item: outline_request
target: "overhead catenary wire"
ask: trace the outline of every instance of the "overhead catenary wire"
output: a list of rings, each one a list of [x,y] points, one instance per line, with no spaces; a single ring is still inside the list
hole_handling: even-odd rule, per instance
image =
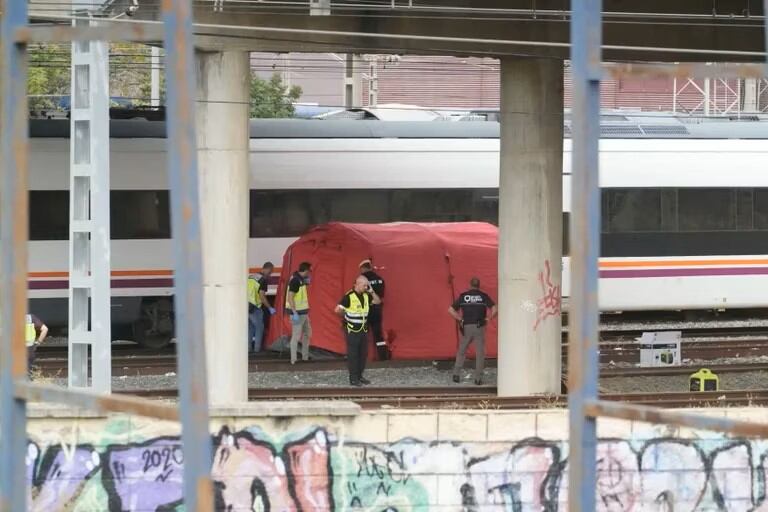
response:
[[[570,49],[570,42],[531,40],[521,40],[482,38],[473,38],[446,36],[435,36],[416,34],[403,34],[376,32],[369,32],[280,27],[268,26],[246,26],[226,24],[204,23],[195,23],[193,29],[236,30],[243,32],[296,34],[322,36],[354,37],[422,41],[469,44]],[[738,57],[751,57],[765,59],[766,51],[729,50],[629,45],[602,45],[602,50],[670,54],[712,55]],[[160,21],[113,19],[109,23],[131,23],[147,25],[160,25]],[[91,18],[80,16],[66,15],[64,16],[51,16],[51,19],[58,19],[70,21],[80,19],[86,20]],[[216,35],[222,38],[222,33]]]
[[[293,71],[298,70],[307,73],[314,73],[314,76],[319,76],[319,72],[330,70],[334,72],[326,76],[338,76],[336,71],[341,69],[335,66],[329,67],[319,66],[295,65],[287,66],[279,64],[271,65],[257,65],[252,67],[256,71]],[[147,70],[152,69],[152,65],[139,63],[122,62],[116,66],[126,69],[141,70]],[[444,70],[451,70],[443,65],[443,70],[433,69],[424,69],[434,75],[439,73]],[[397,70],[394,72],[409,71],[405,65],[399,65],[391,69]],[[49,66],[57,62],[49,62],[45,63],[32,62],[34,65]],[[124,56],[137,56],[142,57],[145,55],[139,54],[127,54]],[[382,34],[373,34],[374,37],[378,37]],[[235,26],[227,26],[233,28],[243,28]],[[328,32],[326,31],[310,31],[313,32]],[[496,68],[490,71],[497,72]],[[67,64],[68,67],[68,62],[64,61],[63,64]],[[306,32],[303,29],[298,32]],[[527,40],[524,44],[530,44]],[[255,30],[261,29],[256,26]],[[472,70],[474,74],[478,71]],[[452,72],[455,76],[456,71]],[[285,29],[276,29],[281,31]],[[753,54],[758,52],[749,52]],[[76,18],[72,16],[68,18]],[[294,41],[302,41],[298,39]]]
[[[439,14],[456,13],[465,15],[469,13],[482,13],[493,17],[488,19],[496,19],[500,16],[516,16],[533,21],[556,21],[569,22],[572,12],[567,9],[507,8],[446,5],[433,5],[386,0],[379,2],[330,2],[330,9],[335,14],[339,11],[357,11],[360,16],[370,15],[371,11],[404,13],[431,12]],[[714,11],[702,13],[672,13],[617,11],[605,11],[602,16],[604,22],[609,23],[615,20],[631,19],[631,22],[637,22],[641,19],[658,20],[686,20],[719,21],[723,23],[750,21],[762,24],[765,16],[752,14],[747,8],[740,13],[718,13]],[[308,8],[306,1],[265,0],[227,0],[228,12],[233,12],[231,6],[235,5],[239,9],[246,7],[255,12],[262,13],[270,9],[277,9],[274,14],[288,14],[292,11],[299,11],[303,14],[307,14]],[[58,2],[33,1],[30,6],[53,6],[44,9],[48,11],[56,11],[71,12],[71,8],[63,8]],[[159,11],[159,4],[142,5],[142,11],[155,13]],[[211,6],[209,1],[196,1],[192,3],[206,7]],[[73,5],[91,6],[90,4],[77,2]]]

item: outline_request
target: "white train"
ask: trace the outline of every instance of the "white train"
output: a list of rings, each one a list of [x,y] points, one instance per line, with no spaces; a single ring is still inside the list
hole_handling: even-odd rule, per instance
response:
[[[601,147],[601,178],[603,214],[600,305],[603,311],[654,310],[696,310],[762,307],[768,300],[768,126],[759,121],[686,124],[673,118],[632,118],[614,115],[604,123]],[[418,122],[267,120],[251,122],[251,218],[248,262],[254,270],[268,259],[280,266],[285,248],[309,226],[334,220],[361,222],[497,220],[499,159],[498,123],[491,122]],[[111,121],[113,315],[115,336],[152,344],[162,343],[172,333],[172,279],[169,211],[162,122]],[[53,327],[66,324],[68,207],[68,121],[32,121],[31,155],[30,306]],[[566,138],[563,170],[565,226],[570,208],[570,140]],[[568,257],[565,243],[563,293],[569,296]]]

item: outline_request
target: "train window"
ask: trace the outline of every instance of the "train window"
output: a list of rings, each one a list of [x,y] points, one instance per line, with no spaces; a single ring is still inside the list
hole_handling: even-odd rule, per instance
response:
[[[42,241],[65,240],[69,239],[69,190],[32,190],[29,195],[29,239],[33,241]]]
[[[570,214],[567,212],[563,212],[562,219],[562,232],[563,236],[562,241],[562,250],[563,256],[568,256],[570,252],[569,250],[570,238],[569,239],[570,227],[569,225],[570,221]]]
[[[757,230],[768,230],[768,188],[755,188],[753,191],[753,227]]]
[[[398,190],[392,191],[391,206],[391,219],[418,222],[457,222],[474,220],[472,216],[472,210],[471,191],[454,189],[446,190]]]
[[[367,223],[374,223],[387,222],[390,217],[389,210],[389,194],[384,190],[365,190],[360,189],[339,191],[336,193],[310,194],[310,205],[315,213],[314,223],[319,224],[332,221]]]
[[[608,189],[603,191],[604,198],[602,202],[603,214],[607,219],[603,224],[603,232],[618,233],[660,231],[662,222],[661,195],[660,189],[639,189]]]
[[[170,219],[168,190],[156,191],[137,190],[125,191],[111,191],[111,239],[170,239]],[[46,241],[67,240],[69,236],[69,190],[46,191],[34,190],[30,192],[30,215],[29,238],[33,241]]]
[[[314,225],[333,221],[348,222],[377,223],[400,221],[429,222],[470,221],[486,221],[496,224],[498,217],[498,192],[494,189],[424,189],[392,190],[382,189],[370,190],[366,189],[348,190],[276,190],[251,191],[250,237],[289,237],[298,236]]]
[[[680,231],[703,231],[736,230],[736,210],[735,189],[715,188],[706,188],[686,189],[680,188],[678,192],[678,222]]]
[[[308,207],[308,191],[250,191],[250,232],[252,237],[286,237],[293,236],[305,230],[312,222],[310,215],[312,209]]]
[[[753,230],[754,193],[753,189],[736,189],[737,210],[736,215],[736,226],[738,230]]]
[[[111,237],[116,240],[125,239],[167,239],[171,237],[169,203],[169,195],[167,190],[116,190],[111,192]]]
[[[661,208],[661,231],[666,232],[674,232],[678,231],[677,191],[677,189],[671,188],[664,188],[660,190]]]

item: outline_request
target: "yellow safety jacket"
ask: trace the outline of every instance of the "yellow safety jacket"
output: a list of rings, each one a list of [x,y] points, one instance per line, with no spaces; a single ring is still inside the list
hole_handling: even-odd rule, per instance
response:
[[[248,296],[248,302],[256,307],[261,307],[260,285],[257,279],[253,277],[249,277],[247,282]]]
[[[309,305],[307,287],[306,283],[302,279],[302,283],[298,291],[294,294],[294,298],[295,310],[298,312],[305,311],[309,310]],[[288,292],[286,292],[285,310],[290,313],[290,305],[288,301]]]
[[[347,332],[359,332],[363,331],[367,332],[367,319],[370,307],[369,300],[369,295],[363,292],[363,301],[361,302],[357,294],[352,290],[348,292],[349,302],[349,306],[345,310],[344,318],[346,323]]]
[[[25,330],[25,338],[26,346],[29,347],[34,345],[37,336],[35,326],[32,320],[31,315],[26,315]]]

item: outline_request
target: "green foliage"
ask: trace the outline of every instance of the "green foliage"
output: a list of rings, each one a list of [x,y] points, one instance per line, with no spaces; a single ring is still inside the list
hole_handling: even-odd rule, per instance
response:
[[[151,72],[144,77],[139,87],[138,95],[140,99],[136,102],[141,105],[150,105],[151,101]],[[160,70],[159,101],[159,105],[165,105],[166,99],[166,87],[165,74],[163,70]]]
[[[68,48],[63,48],[59,45],[53,44],[38,44],[30,46],[28,60],[29,64],[28,79],[29,109],[36,110],[53,109],[58,98],[41,97],[41,95],[68,95],[70,84],[70,53]]]
[[[150,104],[151,76],[151,51],[149,46],[129,43],[110,44],[109,80],[110,84],[110,96],[118,96],[129,98],[136,104]]]
[[[283,118],[292,117],[294,113],[294,108],[292,103],[298,100],[302,93],[301,87],[297,86],[288,87],[283,81],[279,73],[274,73],[269,80],[262,79],[252,73],[250,91],[250,114],[252,118]]]
[[[71,50],[70,45],[48,44],[38,44],[30,46],[29,55],[29,79],[28,83],[29,105],[30,110],[43,110],[56,108],[58,98],[49,96],[66,96],[70,94]],[[110,96],[120,96],[132,99],[134,103],[141,105],[149,105],[151,93],[151,59],[149,47],[143,45],[119,43],[110,45],[110,63],[109,68]],[[262,79],[252,73],[250,88],[250,116],[258,118],[281,118],[292,117],[294,113],[293,105],[303,94],[300,86],[289,86],[284,83],[279,73],[275,73],[268,79]],[[161,70],[160,77],[160,103],[164,105],[166,96],[165,75]]]

